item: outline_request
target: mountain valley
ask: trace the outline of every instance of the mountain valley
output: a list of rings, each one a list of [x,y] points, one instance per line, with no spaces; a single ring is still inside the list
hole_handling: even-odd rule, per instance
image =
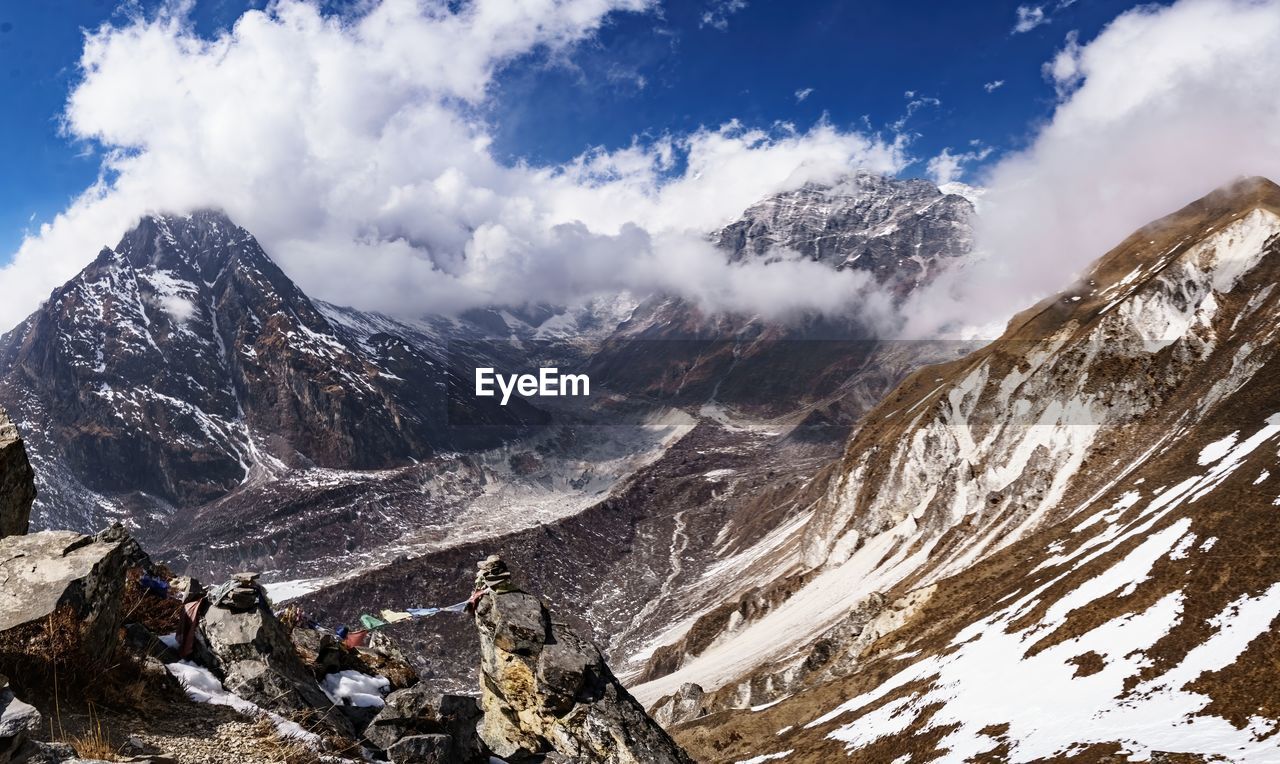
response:
[[[1280,187],[1258,177],[1235,183],[1135,232],[1066,289],[1016,316],[992,343],[896,340],[858,314],[783,322],[747,315],[715,315],[676,295],[602,297],[580,306],[497,307],[456,316],[391,317],[309,299],[248,234],[218,212],[148,217],[0,341],[0,400],[26,442],[39,486],[33,525],[91,531],[118,519],[176,570],[213,580],[252,568],[277,603],[292,602],[322,624],[350,624],[374,608],[441,607],[467,597],[476,561],[498,552],[561,619],[596,642],[625,686],[697,761],[1140,761],[1275,760],[1272,624],[1280,614],[1269,542],[1277,496],[1268,488],[1280,441],[1280,391],[1272,388],[1280,263]],[[802,256],[839,270],[864,269],[898,302],[969,258],[973,203],[927,183],[861,175],[764,199],[711,238],[730,260]],[[466,618],[388,624],[419,674],[439,692],[468,692],[481,656]],[[464,394],[476,365],[532,370],[551,362],[592,373],[591,401],[527,399],[507,408]],[[1043,691],[1066,700],[1054,726],[1027,700]]]

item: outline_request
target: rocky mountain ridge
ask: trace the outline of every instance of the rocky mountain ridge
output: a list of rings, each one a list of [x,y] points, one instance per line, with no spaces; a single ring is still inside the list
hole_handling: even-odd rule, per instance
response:
[[[592,357],[591,368],[607,388],[687,405],[727,409],[750,418],[775,418],[802,412],[811,427],[828,429],[827,437],[839,437],[909,369],[954,357],[955,346],[882,342],[879,328],[853,305],[847,316],[800,316],[787,321],[767,320],[755,315],[708,314],[684,298],[658,294],[641,303]],[[777,260],[794,256],[822,263],[837,271],[850,270],[868,274],[881,292],[901,300],[948,269],[964,263],[972,247],[973,202],[923,180],[905,180],[858,172],[828,184],[813,183],[763,199],[710,237],[732,262]]]
[[[777,259],[790,252],[841,270],[853,267],[867,272],[897,295],[904,295],[930,280],[949,265],[951,260],[969,255],[973,243],[970,219],[974,210],[972,201],[958,194],[945,192],[923,179],[894,179],[868,172],[857,172],[829,184],[809,183],[796,190],[776,194],[749,207],[738,220],[717,232],[713,237],[719,247],[729,252],[732,262],[758,258]]]
[[[891,348],[859,339],[827,341],[827,332],[848,330],[818,320],[789,330],[752,321],[704,325],[691,346],[680,341],[688,315],[650,314],[625,295],[568,309],[540,306],[471,311],[460,317],[395,318],[311,300],[274,264],[251,235],[215,211],[187,216],[150,216],[55,294],[41,310],[0,340],[0,399],[18,418],[43,484],[35,515],[38,527],[90,528],[121,519],[171,559],[210,573],[250,566],[297,578],[306,569],[315,580],[436,548],[442,539],[457,539],[461,519],[472,538],[487,523],[509,524],[513,503],[524,508],[518,527],[551,521],[600,501],[629,475],[652,461],[698,418],[732,419],[740,409],[783,417],[782,430],[833,448],[852,421],[897,380],[924,360],[950,356],[954,349]],[[821,191],[828,200],[824,219],[794,205],[743,235],[753,251],[766,252],[766,239],[787,247],[843,225],[861,242],[888,225],[925,243],[924,254],[938,264],[966,246],[938,239],[939,215],[964,239],[968,203],[918,182],[859,177]],[[599,410],[559,412],[553,429],[542,426],[552,414],[520,403],[503,408],[452,394],[469,385],[472,367],[533,368],[546,360],[589,370],[604,392]],[[679,390],[653,379],[687,363]],[[633,363],[632,348],[656,364]],[[761,390],[751,380],[779,380]]]
[[[1280,575],[1259,539],[1270,538],[1275,499],[1267,487],[1276,459],[1274,348],[1280,257],[1280,187],[1257,177],[1236,183],[1142,229],[1098,261],[1080,283],[1015,318],[1002,338],[966,359],[916,372],[872,412],[822,482],[824,495],[799,538],[800,569],[813,571],[785,602],[662,678],[633,688],[641,699],[670,694],[668,719],[681,707],[690,723],[676,735],[701,758],[769,755],[783,761],[885,761],[908,753],[939,761],[1005,760],[1136,760],[1175,754],[1190,760],[1268,761],[1276,757],[1274,705],[1267,690],[1241,696],[1228,682],[1268,682],[1277,606],[1272,594]],[[1033,699],[1051,697],[1062,701],[1047,717]],[[716,711],[751,706],[757,713]]]
[[[310,467],[356,469],[391,467],[474,440],[483,446],[502,441],[502,433],[474,427],[458,433],[448,428],[446,361],[421,331],[388,322],[362,337],[334,321],[273,263],[250,234],[215,212],[198,212],[188,217],[154,216],[144,220],[52,296],[39,311],[0,340],[0,399],[21,423],[46,486],[36,513],[43,526],[92,527],[108,518],[159,519],[177,507],[197,505],[218,498],[252,481],[268,480],[293,469]],[[536,412],[519,405],[475,412],[479,420],[513,428],[537,419]]]

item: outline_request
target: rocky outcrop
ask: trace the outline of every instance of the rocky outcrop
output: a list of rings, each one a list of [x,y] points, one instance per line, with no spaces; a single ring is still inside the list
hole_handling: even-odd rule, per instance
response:
[[[517,762],[556,752],[570,760],[620,764],[654,764],[690,762],[687,756],[615,678],[596,647],[564,624],[553,622],[548,610],[535,596],[519,591],[489,592],[480,597],[474,614],[481,641],[482,704],[485,714],[480,733],[483,741],[498,757]]]
[[[288,630],[274,615],[265,592],[253,576],[244,576],[211,594],[212,606],[204,617],[203,632],[213,654],[215,669],[222,677],[227,690],[264,708],[285,714],[299,712],[316,712],[337,732],[353,736],[354,731],[346,717],[335,709],[295,649]]]
[[[701,717],[707,713],[704,703],[705,693],[700,685],[692,683],[685,683],[672,695],[662,699],[652,708],[652,717],[659,723],[665,726],[669,726]]]
[[[28,530],[32,503],[36,495],[33,471],[28,461],[25,446],[17,430],[4,411],[0,409],[0,537],[25,534]]]
[[[47,531],[28,535],[0,538],[0,632],[43,621],[62,608],[68,608],[81,624],[84,649],[91,655],[107,655],[115,643],[119,626],[121,597],[130,556],[128,541],[91,537],[68,531]]]

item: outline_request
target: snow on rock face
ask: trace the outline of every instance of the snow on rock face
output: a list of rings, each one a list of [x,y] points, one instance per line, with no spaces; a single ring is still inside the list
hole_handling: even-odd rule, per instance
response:
[[[1197,375],[1194,364],[1212,353],[1219,295],[1230,290],[1259,260],[1280,231],[1280,216],[1257,209],[1178,255],[1177,262],[1152,279],[1134,285],[1121,309],[1086,324],[1072,319],[1056,332],[1026,348],[1013,345],[1011,356],[995,352],[973,363],[952,386],[935,392],[889,446],[853,443],[847,477],[834,486],[827,516],[851,520],[816,527],[810,542],[811,563],[839,565],[843,558],[841,539],[852,532],[865,539],[909,516],[919,521],[929,541],[961,521],[980,523],[962,549],[940,550],[924,583],[955,572],[1031,530],[1062,502],[1100,434],[1152,412],[1158,401],[1146,380],[1097,372],[1104,368],[1151,368],[1167,385],[1177,385]],[[1201,409],[1211,406],[1231,390],[1215,386],[1198,402]],[[1204,459],[1231,445],[1230,439],[1206,448]],[[1245,356],[1269,357],[1269,352],[1244,352]],[[1170,346],[1172,355],[1156,356]]]
[[[900,180],[862,172],[829,184],[808,184],[800,189],[771,196],[747,209],[741,219],[719,231],[714,238],[735,260],[756,257],[778,257],[784,250],[840,268],[850,267],[870,272],[897,293],[904,293],[936,276],[953,259],[968,254],[971,244],[972,202],[960,194],[946,193],[924,180]]]
[[[1041,528],[1082,511],[1185,437],[1189,424],[1210,416],[1256,377],[1275,355],[1274,335],[1280,308],[1273,297],[1256,298],[1277,273],[1280,219],[1267,204],[1178,214],[1150,242],[1131,240],[1107,256],[1076,289],[1016,318],[1003,338],[966,359],[917,373],[869,415],[853,438],[804,536],[805,564],[820,572],[791,598],[806,607],[779,607],[758,625],[717,646],[718,653],[773,658],[795,653],[856,606],[886,591],[924,588],[960,573]],[[709,654],[663,679],[664,686],[693,681],[709,691],[752,677],[750,656],[727,663]],[[1207,450],[1202,459],[1221,480],[1231,471],[1221,468],[1242,445],[1229,438]],[[1124,512],[1132,503],[1112,501],[1102,510],[1104,523]],[[1185,529],[1166,540],[1166,554],[1185,534]],[[900,723],[900,715],[886,711],[886,723]],[[1097,540],[1096,555],[1114,547]],[[782,679],[777,692],[794,692]],[[1212,480],[1195,490],[1212,491]]]
[[[1054,572],[1051,577],[954,636],[951,650],[926,656],[870,690],[809,721],[807,729],[834,727],[825,735],[854,750],[910,728],[924,709],[939,705],[928,726],[956,727],[936,745],[947,752],[938,761],[963,763],[1006,742],[1010,762],[1029,762],[1059,755],[1074,746],[1120,741],[1139,760],[1158,750],[1223,756],[1239,762],[1271,762],[1280,756],[1280,742],[1267,734],[1277,723],[1259,717],[1244,728],[1208,711],[1212,697],[1190,688],[1200,676],[1231,666],[1280,614],[1280,582],[1236,597],[1205,621],[1211,633],[1173,665],[1154,673],[1150,671],[1155,646],[1188,618],[1184,591],[1171,590],[1144,608],[1122,614],[1076,636],[1054,641],[1071,615],[1115,597],[1128,597],[1151,579],[1157,563],[1207,555],[1209,548],[1191,552],[1190,515],[1168,522],[1169,517],[1210,495],[1252,454],[1280,437],[1280,416],[1273,416],[1245,440],[1226,449],[1210,468],[1140,502],[1125,502],[1135,511],[1106,522],[1107,529],[1040,567]],[[1082,673],[1080,656],[1091,656],[1098,669]],[[929,688],[903,694],[901,689],[921,681]],[[1031,700],[1051,699],[1052,711]],[[1099,516],[1115,512],[1114,505],[1097,510]],[[999,727],[998,737],[982,732]]]

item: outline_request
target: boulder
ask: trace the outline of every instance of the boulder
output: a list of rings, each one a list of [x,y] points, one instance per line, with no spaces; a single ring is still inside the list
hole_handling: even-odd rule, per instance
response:
[[[393,692],[387,696],[384,706],[365,731],[365,739],[380,750],[389,751],[393,745],[403,737],[422,734],[438,733],[443,731],[434,697],[428,688],[422,685]]]
[[[426,734],[406,737],[397,742],[388,752],[390,760],[395,764],[454,764],[459,760],[454,757],[452,739],[446,734]]]
[[[485,714],[479,731],[483,743],[497,756],[512,762],[531,761],[554,753],[571,761],[589,761],[604,764],[685,764],[692,761],[614,677],[597,647],[563,623],[554,622],[548,610],[535,596],[519,591],[489,591],[477,601],[475,619],[481,642],[482,707]]]
[[[652,709],[652,717],[665,727],[699,718],[708,712],[704,705],[705,692],[700,685],[692,683],[683,683],[675,693],[659,700]]]
[[[489,756],[479,734],[479,726],[483,716],[480,700],[476,697],[446,694],[441,696],[439,707],[439,718],[445,729],[453,741],[455,760],[460,763],[489,762]]]
[[[23,761],[30,756],[33,746],[28,737],[31,733],[38,732],[42,727],[42,718],[40,713],[33,707],[17,699],[8,684],[8,679],[0,675],[0,764]]]
[[[382,632],[373,632],[364,647],[357,648],[347,647],[331,633],[300,625],[291,631],[291,639],[297,651],[314,676],[321,678],[347,669],[366,674],[382,676],[388,680],[393,691],[413,686],[419,681],[417,672],[404,654],[389,636]]]
[[[365,730],[365,738],[371,745],[390,753],[400,741],[411,737],[429,735],[445,735],[450,739],[449,761],[463,764],[488,761],[478,735],[477,726],[481,718],[480,703],[473,697],[434,693],[424,684],[396,691],[387,696],[385,706]]]
[[[127,544],[123,541],[105,541],[68,531],[47,531],[0,539],[0,632],[43,621],[60,608],[69,608],[81,623],[84,649],[88,655],[109,656],[114,648],[120,619],[120,607],[128,559]]]
[[[409,659],[398,646],[393,638],[384,631],[374,631],[369,636],[366,646],[355,650],[355,667],[364,673],[380,675],[388,679],[393,690],[403,689],[414,685],[419,681],[419,675]]]
[[[32,504],[36,495],[33,472],[27,457],[25,446],[16,428],[4,412],[0,409],[0,537],[27,534]]]
[[[23,764],[62,764],[66,762],[73,764],[92,764],[92,760],[87,760],[79,758],[73,747],[65,743],[48,743],[37,741],[31,741],[18,759]]]
[[[256,581],[237,580],[210,596],[214,603],[202,621],[203,634],[213,656],[213,669],[220,674],[227,690],[266,709],[286,715],[298,712],[317,712],[334,731],[351,737],[355,731],[345,716],[333,706],[295,649],[288,630],[274,615],[265,592]],[[254,601],[250,602],[242,592],[246,587],[254,592]]]

